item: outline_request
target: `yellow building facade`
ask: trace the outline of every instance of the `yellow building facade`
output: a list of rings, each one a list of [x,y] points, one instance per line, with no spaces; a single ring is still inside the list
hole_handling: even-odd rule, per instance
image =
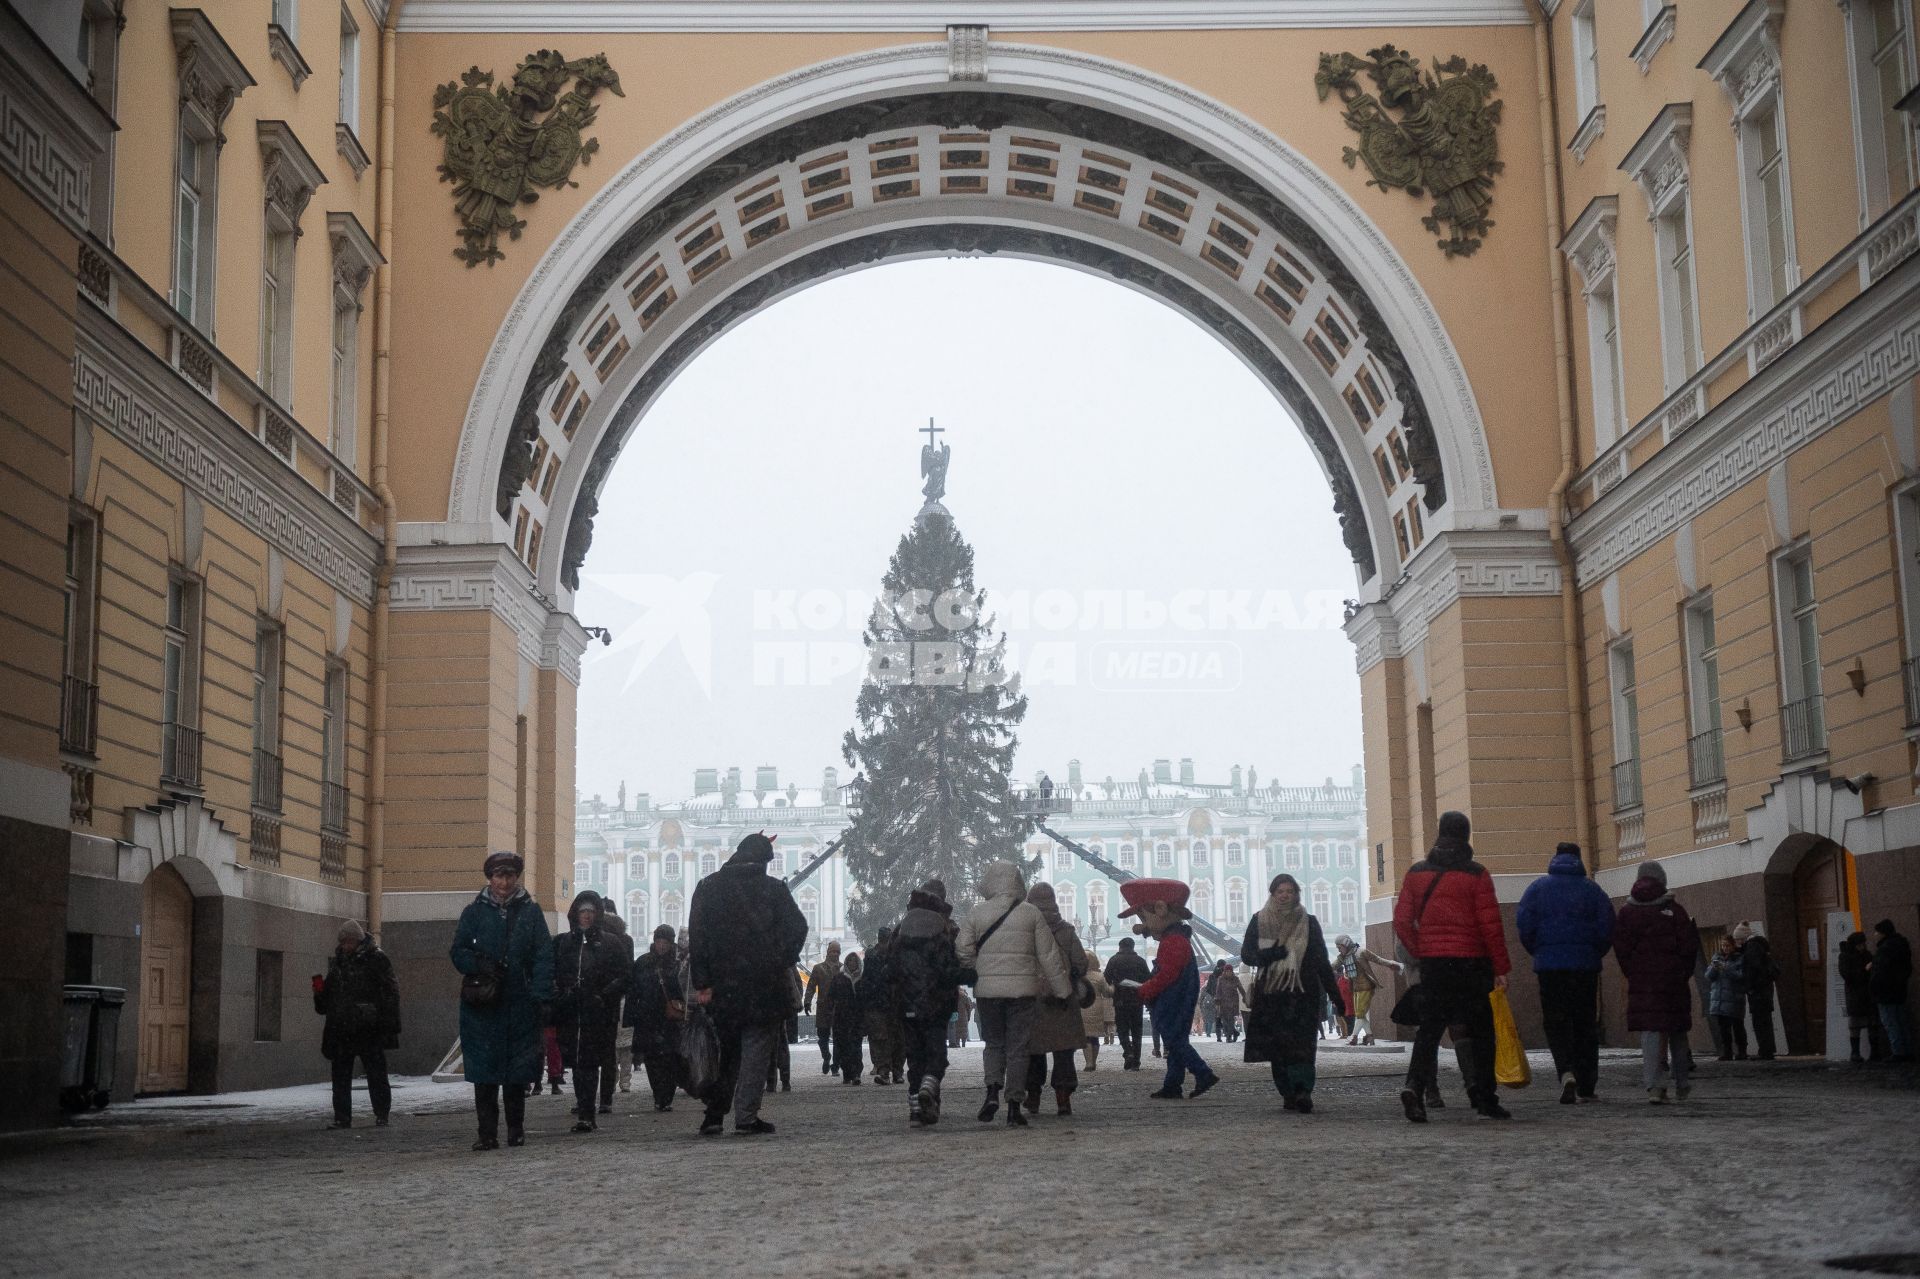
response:
[[[0,1068],[46,1108],[61,976],[131,989],[120,1090],[211,1090],[319,1077],[318,1024],[299,1005],[342,917],[369,919],[398,963],[408,1003],[402,1069],[428,1068],[453,1039],[447,936],[489,847],[524,850],[536,893],[551,907],[572,873],[574,711],[584,633],[570,611],[601,481],[654,396],[725,327],[814,280],[907,256],[1006,252],[1104,275],[1186,312],[1265,380],[1321,458],[1356,571],[1349,622],[1363,689],[1373,946],[1381,949],[1395,886],[1446,808],[1468,809],[1504,902],[1514,901],[1560,839],[1578,839],[1616,897],[1651,856],[1711,932],[1751,918],[1802,966],[1781,995],[1791,1045],[1824,1046],[1825,961],[1840,914],[1920,929],[1920,805],[1914,801],[1920,448],[1912,410],[1920,353],[1912,1],[1395,0],[1350,7],[1305,0],[709,0],[271,0],[210,0],[196,8],[79,1],[4,5],[6,269],[8,538],[0,831],[34,923],[0,962],[0,997],[22,1027]]]

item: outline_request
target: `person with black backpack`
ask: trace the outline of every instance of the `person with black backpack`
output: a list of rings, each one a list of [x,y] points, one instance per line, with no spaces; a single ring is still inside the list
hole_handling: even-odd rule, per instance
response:
[[[948,1024],[957,1007],[961,974],[944,883],[936,877],[911,893],[908,910],[893,933],[892,992],[898,1012],[909,1094],[909,1125],[916,1127],[937,1123],[940,1116],[940,1090],[947,1068]]]

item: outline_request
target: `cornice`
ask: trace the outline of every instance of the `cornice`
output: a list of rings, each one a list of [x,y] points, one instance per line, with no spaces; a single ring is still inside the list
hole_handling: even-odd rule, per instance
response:
[[[360,604],[373,603],[373,574],[378,558],[378,541],[277,459],[266,460],[264,445],[101,311],[82,306],[74,359],[74,403],[131,447],[261,537]]]
[[[1347,622],[1347,633],[1356,646],[1356,668],[1363,673],[1381,660],[1401,657],[1424,641],[1431,621],[1464,597],[1558,596],[1562,575],[1547,532],[1541,529],[1458,529],[1441,531],[1416,554],[1408,570],[1381,601],[1358,608]]]
[[[400,13],[398,30],[414,32],[934,32],[953,25],[985,25],[1000,31],[1156,30],[1477,26],[1524,25],[1532,20],[1526,0],[1377,0],[1364,6],[1335,0],[790,0],[411,0]]]
[[[1660,216],[1686,188],[1690,180],[1688,154],[1694,108],[1689,101],[1666,104],[1630,149],[1618,168],[1636,182],[1647,202],[1650,218]]]
[[[374,269],[386,262],[372,238],[350,211],[329,211],[326,216],[333,258],[336,302],[359,306],[359,300]]]
[[[1785,0],[1750,0],[1696,65],[1721,85],[1733,104],[1733,125],[1737,128],[1758,101],[1777,85],[1780,72],[1779,32],[1785,16]]]
[[[1604,134],[1607,115],[1605,104],[1594,105],[1567,145],[1577,163],[1583,163],[1594,142]]]
[[[12,178],[79,236],[86,235],[91,217],[93,163],[106,149],[115,125],[9,6],[0,5],[0,171]]]
[[[398,548],[398,562],[388,596],[392,611],[489,611],[513,629],[519,654],[535,664],[543,664],[550,609],[536,594],[532,572],[503,545],[494,542],[445,545],[406,545]],[[580,632],[582,652],[586,637]]]
[[[1920,257],[1907,257],[1860,297],[1794,344],[1660,452],[1625,477],[1569,525],[1579,586],[1589,586],[1715,503],[1764,474],[1771,467],[1895,387],[1920,374]]]
[[[1582,278],[1583,292],[1590,293],[1614,274],[1616,262],[1614,243],[1618,209],[1618,196],[1606,195],[1591,200],[1569,229],[1559,245],[1560,251],[1568,257]]]
[[[301,143],[292,127],[286,121],[262,119],[257,122],[257,133],[263,157],[267,203],[286,217],[295,233],[299,234],[299,222],[314,192],[328,181],[323,170]]]

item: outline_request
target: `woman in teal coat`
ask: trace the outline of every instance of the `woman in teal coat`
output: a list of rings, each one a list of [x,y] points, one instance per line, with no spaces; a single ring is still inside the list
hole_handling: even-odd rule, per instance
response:
[[[543,911],[520,883],[525,861],[512,852],[493,852],[483,864],[488,886],[461,913],[451,951],[452,964],[466,977],[494,977],[499,996],[490,1003],[474,1003],[464,980],[460,1014],[461,1046],[466,1080],[473,1084],[480,1137],[472,1148],[477,1151],[496,1149],[501,1096],[504,1087],[508,1146],[523,1145],[525,1086],[539,1082],[543,1058],[542,1028],[554,997],[551,939]]]

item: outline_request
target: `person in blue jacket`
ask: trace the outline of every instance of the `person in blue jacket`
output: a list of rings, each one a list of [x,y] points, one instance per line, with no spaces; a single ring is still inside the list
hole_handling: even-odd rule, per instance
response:
[[[1561,1104],[1595,1100],[1598,1067],[1597,996],[1602,959],[1611,948],[1615,916],[1608,894],[1588,877],[1578,843],[1560,842],[1545,874],[1528,886],[1519,904],[1517,920],[1520,941],[1532,957],[1538,984],[1545,1030],[1562,1087]]]

